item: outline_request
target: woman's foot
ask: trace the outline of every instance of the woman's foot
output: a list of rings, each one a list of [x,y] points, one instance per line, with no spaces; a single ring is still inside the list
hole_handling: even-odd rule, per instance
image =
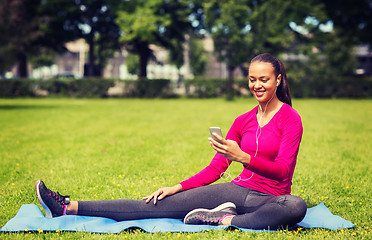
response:
[[[46,213],[46,217],[50,218],[59,216],[66,215],[67,207],[70,203],[69,196],[63,196],[57,192],[52,191],[46,187],[43,181],[39,180],[38,179],[35,184],[37,196],[40,203],[44,209],[45,213]]]
[[[210,210],[208,209],[197,209],[193,210],[186,215],[184,219],[184,223],[187,224],[192,224],[196,225],[200,224],[213,225],[223,225],[222,221],[227,217],[232,217],[236,215],[237,215],[236,207],[234,203],[230,202],[227,202],[222,204],[215,208]]]

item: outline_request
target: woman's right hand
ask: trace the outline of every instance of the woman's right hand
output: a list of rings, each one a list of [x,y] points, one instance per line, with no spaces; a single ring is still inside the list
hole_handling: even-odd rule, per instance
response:
[[[150,195],[142,198],[147,201],[145,202],[148,203],[152,200],[150,199],[154,199],[154,205],[156,204],[159,199],[159,201],[161,200],[167,196],[172,195],[179,192],[183,190],[182,187],[182,185],[178,184],[172,187],[164,187],[159,189]]]

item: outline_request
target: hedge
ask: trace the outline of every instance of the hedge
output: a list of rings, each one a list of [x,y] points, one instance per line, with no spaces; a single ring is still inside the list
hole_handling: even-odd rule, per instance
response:
[[[0,97],[27,97],[42,96],[46,95],[51,96],[80,97],[106,97],[108,88],[114,86],[114,79],[90,78],[85,78],[83,79],[56,79],[42,80],[22,79],[0,80]]]
[[[313,81],[309,82],[296,82],[289,78],[290,88],[292,96],[298,98],[368,98],[372,97],[372,77],[360,76],[350,76],[348,77],[336,78],[324,80],[325,79],[317,79]]]
[[[33,80],[23,79],[14,79],[10,80],[0,80],[0,97],[16,97],[35,96],[35,92],[34,89],[35,89],[37,85],[37,81]]]
[[[150,98],[165,98],[176,97],[176,96],[172,91],[171,85],[171,81],[166,79],[156,79],[152,80],[146,79],[141,79],[137,80],[129,80],[123,81],[124,83],[124,92],[123,97],[127,97]]]
[[[106,97],[107,95],[107,91],[110,87],[114,86],[114,79],[94,78],[85,78],[81,79],[51,79],[44,81],[40,81],[40,88],[49,92],[50,95],[60,96],[89,98]]]
[[[96,78],[70,79],[62,79],[56,78],[54,79],[42,80],[22,79],[0,80],[0,97],[25,97],[44,96],[95,98],[98,97],[108,97],[108,88],[115,86],[115,79]],[[172,95],[170,80],[161,79],[157,80],[151,80],[143,79],[141,80],[134,80],[124,81],[125,85],[124,94],[120,97],[136,97],[143,98],[166,97],[172,97]]]
[[[40,80],[22,79],[0,80],[0,97],[31,97],[40,96],[85,97],[93,98],[102,97],[109,97],[108,92],[109,88],[121,83],[122,89],[122,94],[115,96],[122,97],[145,98],[162,98],[177,97],[172,86],[171,81],[164,79],[150,80],[146,79],[136,80],[121,80],[98,78],[86,78],[82,79],[58,79]],[[289,78],[292,96],[298,98],[368,98],[372,97],[372,77],[344,77],[336,79],[330,79],[325,82],[322,80],[314,80],[310,82],[298,82]],[[227,89],[227,79],[196,78],[191,80],[185,80],[186,97],[208,98],[225,96]],[[236,96],[249,94],[248,83],[248,79],[235,79],[234,84],[234,93]]]
[[[227,94],[227,87],[228,81],[227,79],[209,78],[202,78],[198,77],[191,80],[185,80],[186,96],[191,97],[203,98],[220,97]],[[239,97],[242,93],[242,88],[248,91],[248,79],[234,79],[234,94]]]

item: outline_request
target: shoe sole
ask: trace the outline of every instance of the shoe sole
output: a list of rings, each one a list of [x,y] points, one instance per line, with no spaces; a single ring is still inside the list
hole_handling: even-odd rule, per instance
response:
[[[200,211],[211,212],[215,212],[221,210],[225,208],[227,208],[231,207],[236,209],[236,205],[234,203],[230,202],[225,202],[227,203],[224,203],[213,209],[205,209],[201,208],[195,209],[188,213],[184,218],[184,224],[185,222],[185,218],[186,220],[188,216],[196,212]]]
[[[35,184],[36,191],[39,202],[42,206],[45,212],[47,218],[53,218],[52,214],[50,210],[47,206],[43,201],[41,195],[40,196],[39,186],[41,182],[39,179]]]

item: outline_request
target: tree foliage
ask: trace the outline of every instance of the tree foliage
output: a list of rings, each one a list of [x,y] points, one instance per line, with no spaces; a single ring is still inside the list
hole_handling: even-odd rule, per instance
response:
[[[120,39],[125,45],[127,49],[131,52],[139,55],[140,61],[140,68],[139,77],[143,78],[147,76],[147,64],[152,54],[149,44],[153,44],[164,47],[168,49],[171,48],[178,49],[178,51],[183,52],[182,44],[185,39],[185,34],[192,28],[188,17],[192,13],[191,8],[190,1],[184,0],[171,0],[167,1],[159,0],[136,0],[129,1],[122,2],[118,8],[118,17],[117,21],[122,31],[122,35]]]
[[[207,60],[208,62],[207,52],[205,51],[202,39],[200,39],[196,36],[192,36],[190,39],[190,66],[192,73],[196,76],[203,75],[206,70]]]
[[[88,75],[100,75],[94,73],[94,66],[102,67],[108,57],[111,57],[113,53],[112,49],[119,49],[118,41],[119,29],[115,23],[115,16],[110,8],[110,1],[94,0],[57,0],[53,1],[33,0],[1,0],[0,9],[1,18],[0,25],[0,29],[3,33],[0,39],[1,44],[0,51],[0,58],[7,56],[11,56],[7,64],[1,64],[0,69],[7,69],[16,62],[18,62],[19,76],[23,77],[27,77],[27,61],[31,56],[33,60],[40,53],[53,51],[60,52],[66,50],[64,46],[66,42],[81,38],[85,38],[90,45],[88,71]],[[101,72],[99,68],[97,72]]]
[[[277,56],[283,53],[292,53],[296,54],[305,52],[310,53],[315,45],[319,44],[326,45],[325,39],[325,33],[321,31],[321,25],[326,23],[329,19],[326,13],[324,4],[318,0],[306,1],[302,1],[290,0],[286,1],[268,0],[255,1],[251,0],[236,0],[228,1],[212,0],[205,3],[206,25],[213,38],[218,60],[226,63],[229,77],[229,92],[233,93],[232,88],[233,82],[234,70],[257,54],[268,52]],[[331,50],[329,47],[327,51]]]
[[[58,15],[56,16],[50,11],[46,11],[46,1],[38,0],[1,0],[0,9],[0,28],[1,32],[0,41],[0,59],[6,59],[6,61],[1,61],[0,71],[5,71],[12,65],[17,62],[18,64],[18,76],[23,77],[28,77],[27,64],[27,59],[31,56],[35,56],[41,51],[46,48],[57,51],[61,51],[65,42],[75,38],[69,34],[61,34],[63,27],[58,19]],[[59,9],[57,1],[53,9]]]
[[[89,45],[89,51],[88,62],[85,74],[87,76],[102,76],[102,69],[108,58],[112,57],[115,51],[119,50],[119,45],[118,41],[120,30],[116,22],[116,17],[114,9],[115,5],[113,3],[116,1],[90,0],[74,0],[79,10],[77,18],[73,19],[71,27],[78,26],[78,35],[86,40]]]
[[[350,41],[353,43],[363,43],[372,44],[372,1],[368,0],[360,0],[356,1],[352,0],[328,0],[324,2],[323,0],[327,14],[332,21],[335,28],[342,32],[344,39]]]
[[[179,71],[184,64],[184,43],[176,40],[172,40],[171,42],[172,42],[170,46],[169,47],[169,59],[170,63],[174,64]],[[187,39],[186,41],[188,41]]]
[[[247,60],[250,53],[249,29],[246,28],[249,26],[249,17],[251,9],[250,8],[247,0],[234,0],[228,1],[212,0],[205,3],[206,25],[207,28],[212,35],[214,42],[214,48],[216,52],[218,61],[227,63],[228,77],[228,93],[227,98],[231,100],[233,96],[233,76],[235,68]]]
[[[138,55],[129,53],[127,56],[126,61],[127,69],[130,74],[134,75],[138,75],[139,71],[139,57]]]
[[[183,63],[184,44],[186,35],[210,34],[214,41],[214,47],[218,60],[226,63],[229,75],[229,92],[232,92],[234,70],[259,53],[269,52],[279,57],[282,53],[300,56],[306,56],[307,60],[301,59],[297,66],[303,66],[307,75],[321,79],[352,74],[356,62],[352,52],[354,45],[361,43],[372,44],[372,4],[370,0],[355,1],[351,0],[313,0],[305,1],[289,0],[285,1],[271,0],[211,0],[207,1],[197,0],[129,0],[123,1],[105,0],[56,0],[52,1],[38,0],[0,0],[0,75],[17,62],[19,76],[27,77],[27,62],[31,61],[34,66],[38,66],[51,64],[54,54],[65,50],[64,43],[83,37],[90,46],[86,75],[100,75],[106,62],[120,46],[118,40],[133,54],[138,54],[139,64],[138,76],[146,77],[146,65],[153,55],[151,45],[162,46],[170,51],[170,59],[179,69]],[[205,67],[205,56],[196,38],[192,37],[190,41],[191,68],[195,75],[199,75]],[[329,30],[323,30],[326,24],[333,25]]]

